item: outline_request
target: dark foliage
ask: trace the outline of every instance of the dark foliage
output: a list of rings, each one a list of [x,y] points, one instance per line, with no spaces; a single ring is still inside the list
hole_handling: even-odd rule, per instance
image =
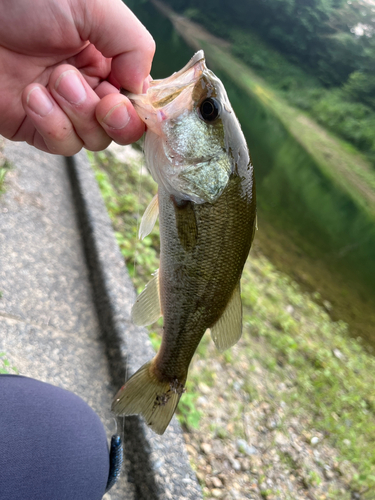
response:
[[[375,5],[369,4],[364,0],[270,0],[206,0],[203,5],[200,0],[166,0],[174,9],[201,23],[213,33],[228,39],[233,29],[256,33],[293,62],[297,63],[327,86],[338,85],[346,82],[350,74],[356,71],[375,74]]]

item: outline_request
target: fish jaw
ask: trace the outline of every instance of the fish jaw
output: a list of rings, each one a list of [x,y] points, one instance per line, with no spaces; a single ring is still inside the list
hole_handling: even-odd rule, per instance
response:
[[[138,95],[129,93],[124,93],[131,101],[139,116],[146,125],[148,129],[159,136],[163,134],[162,127],[163,122],[168,119],[174,118],[187,110],[191,110],[193,105],[191,98],[192,89],[204,71],[208,71],[205,62],[203,50],[201,50],[194,55],[184,68],[165,79],[161,80],[152,80],[145,94]],[[167,106],[172,103],[173,101],[173,106]]]

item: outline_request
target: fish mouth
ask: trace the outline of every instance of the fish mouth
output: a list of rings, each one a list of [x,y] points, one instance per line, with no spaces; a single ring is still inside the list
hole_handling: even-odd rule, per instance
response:
[[[192,86],[194,86],[206,68],[205,59],[203,50],[200,50],[195,54],[185,66],[185,67],[165,79],[151,81],[150,86],[147,92],[151,103],[155,109],[159,109],[165,106],[175,99],[185,90]]]
[[[150,83],[150,88],[152,89],[159,86],[166,87],[181,86],[188,85],[197,80],[204,69],[206,69],[204,52],[203,50],[199,50],[182,69],[174,73],[169,77],[164,79],[156,80],[152,80]]]
[[[151,81],[146,93],[138,95],[122,91],[130,100],[135,108],[139,116],[149,129],[160,135],[160,129],[159,124],[168,118],[178,116],[181,112],[193,109],[194,101],[192,97],[194,88],[204,72],[208,71],[205,62],[204,52],[201,50],[196,53],[184,67],[167,78]]]

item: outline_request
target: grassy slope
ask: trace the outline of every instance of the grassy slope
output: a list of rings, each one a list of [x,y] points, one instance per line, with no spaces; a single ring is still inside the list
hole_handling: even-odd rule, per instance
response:
[[[346,324],[332,321],[324,309],[316,304],[312,296],[302,292],[297,284],[280,272],[262,255],[252,252],[244,271],[242,282],[242,291],[244,306],[244,335],[239,344],[220,356],[214,349],[208,337],[204,338],[193,361],[189,377],[187,394],[183,396],[180,406],[180,419],[191,429],[207,411],[199,403],[202,385],[211,388],[205,398],[211,398],[213,407],[217,404],[218,390],[223,405],[228,408],[229,430],[210,428],[210,418],[202,417],[200,424],[208,435],[218,433],[223,441],[246,437],[241,426],[244,408],[261,401],[271,401],[274,408],[283,407],[284,416],[277,430],[287,436],[290,420],[297,417],[307,431],[320,432],[326,442],[337,450],[337,470],[347,487],[348,495],[337,494],[333,485],[328,498],[349,499],[349,491],[362,491],[367,499],[374,498],[369,494],[375,486],[375,396],[371,374],[375,373],[375,359],[369,355],[359,342],[348,337]],[[97,178],[123,253],[138,290],[149,280],[151,274],[158,266],[158,227],[140,245],[136,235],[140,217],[157,189],[150,176],[139,175],[140,165],[133,161],[121,164],[107,153],[91,155]],[[241,390],[236,396],[229,385],[229,372],[241,385]],[[150,335],[157,348],[160,341],[160,327],[154,325]],[[261,383],[255,384],[255,363],[262,370]],[[218,361],[221,368],[217,374]],[[222,383],[218,385],[219,375]]]

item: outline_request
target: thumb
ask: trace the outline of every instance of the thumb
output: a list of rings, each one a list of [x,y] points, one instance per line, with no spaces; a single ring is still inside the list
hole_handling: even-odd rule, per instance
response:
[[[89,40],[106,58],[112,58],[111,76],[124,88],[135,93],[141,93],[144,80],[149,76],[153,57],[155,52],[155,42],[148,31],[126,5],[120,0],[80,0],[81,15],[77,15],[76,24],[77,30],[83,40]]]

